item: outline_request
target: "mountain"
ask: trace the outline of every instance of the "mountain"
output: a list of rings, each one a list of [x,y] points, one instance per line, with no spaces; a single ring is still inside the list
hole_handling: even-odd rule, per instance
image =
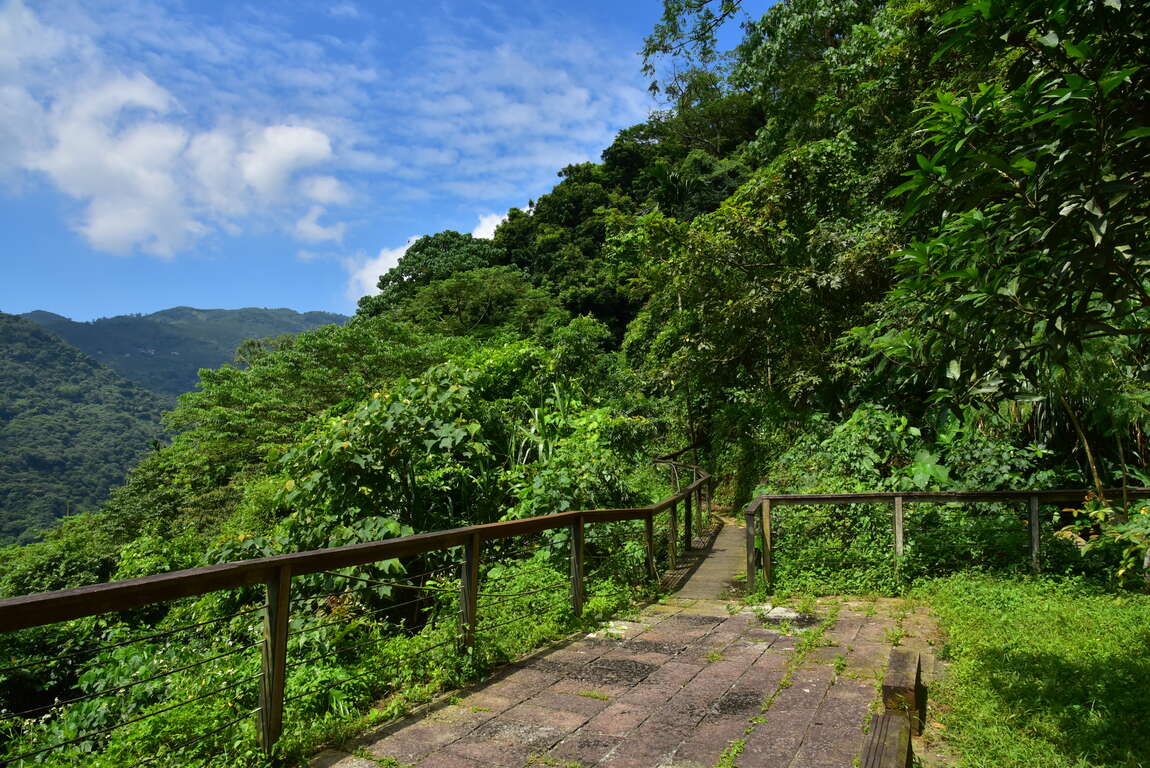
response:
[[[243,340],[298,333],[328,324],[342,324],[347,318],[338,314],[323,312],[300,313],[289,309],[248,308],[231,310],[178,307],[146,315],[122,315],[80,323],[50,312],[34,311],[22,315],[122,376],[169,399],[195,388],[200,368],[214,368],[231,360]]]
[[[164,405],[161,397],[120,376],[32,322],[17,316],[0,313],[0,543],[30,540],[65,514],[96,509],[115,485],[161,435],[160,418]]]

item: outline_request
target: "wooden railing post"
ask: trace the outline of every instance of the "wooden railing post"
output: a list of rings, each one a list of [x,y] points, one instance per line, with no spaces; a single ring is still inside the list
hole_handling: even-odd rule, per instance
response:
[[[282,732],[283,722],[284,694],[286,682],[286,662],[290,604],[291,568],[285,566],[278,569],[273,579],[266,583],[266,602],[264,614],[263,641],[261,656],[262,670],[260,689],[260,716],[259,720],[261,744],[266,755],[271,756]]]
[[[704,518],[704,494],[707,483],[705,480],[699,487],[696,492],[696,502],[695,506],[696,512],[696,519],[697,523],[696,528],[698,535],[703,535],[707,526],[707,522]]]
[[[1032,569],[1037,573],[1040,568],[1040,525],[1039,500],[1037,496],[1030,496],[1028,500],[1029,514],[1030,540],[1030,556]]]
[[[692,549],[693,539],[693,521],[692,502],[693,490],[684,499],[684,551],[688,551]]]
[[[902,558],[904,551],[904,508],[902,495],[894,497],[894,539],[895,553],[897,558]]]
[[[768,590],[773,589],[773,573],[772,562],[773,556],[772,523],[771,515],[772,511],[772,504],[770,499],[764,499],[762,506],[762,526],[764,541],[763,564],[765,585]]]
[[[677,512],[677,502],[671,504],[668,511],[669,516],[668,525],[668,566],[669,570],[673,570],[677,565],[677,539],[678,535]]]
[[[654,512],[649,512],[644,519],[646,554],[646,567],[649,578],[654,581],[657,577],[657,572],[655,554],[654,525]]]
[[[756,564],[755,541],[755,520],[754,501],[747,506],[744,514],[746,527],[746,587],[748,594],[756,589]]]
[[[460,605],[460,643],[463,648],[468,649],[474,645],[477,616],[477,604],[481,540],[477,532],[468,538],[464,545],[464,561],[462,567]]]
[[[571,527],[570,567],[571,585],[571,597],[573,612],[576,617],[581,617],[583,613],[584,595],[584,518],[580,515]]]

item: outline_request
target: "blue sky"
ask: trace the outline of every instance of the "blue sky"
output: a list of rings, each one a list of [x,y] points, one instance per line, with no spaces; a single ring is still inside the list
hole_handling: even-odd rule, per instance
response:
[[[154,2],[150,0],[0,0],[0,288],[0,312],[47,309],[79,320],[184,305],[202,307],[281,306],[349,313],[414,237],[446,229],[487,235],[510,206],[521,206],[552,187],[561,166],[597,158],[619,129],[644,119],[653,107],[635,54],[661,12],[661,0],[588,0],[582,3],[323,0],[290,3]]]

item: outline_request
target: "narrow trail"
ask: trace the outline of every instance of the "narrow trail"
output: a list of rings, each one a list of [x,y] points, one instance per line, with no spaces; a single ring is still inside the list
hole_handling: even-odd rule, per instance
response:
[[[892,644],[926,644],[934,628],[924,612],[900,600],[821,601],[805,615],[783,606],[747,606],[733,598],[732,585],[745,569],[743,529],[731,523],[709,530],[700,542],[709,547],[685,552],[669,598],[641,609],[631,620],[613,620],[601,629],[507,665],[482,684],[446,698],[416,715],[367,733],[341,751],[330,750],[314,758],[311,768],[377,768],[381,765],[456,768],[549,766],[623,768],[699,768],[766,765],[793,768],[849,768],[857,756]]]

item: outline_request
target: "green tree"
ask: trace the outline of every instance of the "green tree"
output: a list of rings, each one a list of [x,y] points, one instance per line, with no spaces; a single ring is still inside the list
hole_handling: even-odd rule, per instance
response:
[[[378,282],[379,294],[364,297],[359,301],[359,314],[369,316],[377,315],[400,307],[414,296],[418,288],[462,272],[506,263],[506,257],[501,247],[495,242],[450,230],[422,237],[409,246],[396,266],[380,277]]]
[[[1143,29],[1150,23],[1150,10],[1145,5],[1064,0],[1060,2],[967,3],[940,19],[948,34],[939,56],[968,55],[998,67],[1002,76],[967,93],[941,92],[925,110],[919,127],[925,141],[909,180],[897,191],[911,192],[907,215],[938,215],[935,230],[900,254],[898,298],[906,313],[875,344],[885,353],[916,364],[943,395],[959,398],[1051,398],[1065,413],[1077,435],[1096,484],[1103,484],[1087,432],[1113,436],[1145,416],[1146,339],[1150,332],[1150,283],[1146,281],[1147,214],[1150,207],[1145,169],[1150,165],[1150,130],[1144,125],[1150,98]],[[1081,410],[1071,402],[1083,383],[1110,389],[1102,409]],[[1100,374],[1122,360],[1112,376]]]

